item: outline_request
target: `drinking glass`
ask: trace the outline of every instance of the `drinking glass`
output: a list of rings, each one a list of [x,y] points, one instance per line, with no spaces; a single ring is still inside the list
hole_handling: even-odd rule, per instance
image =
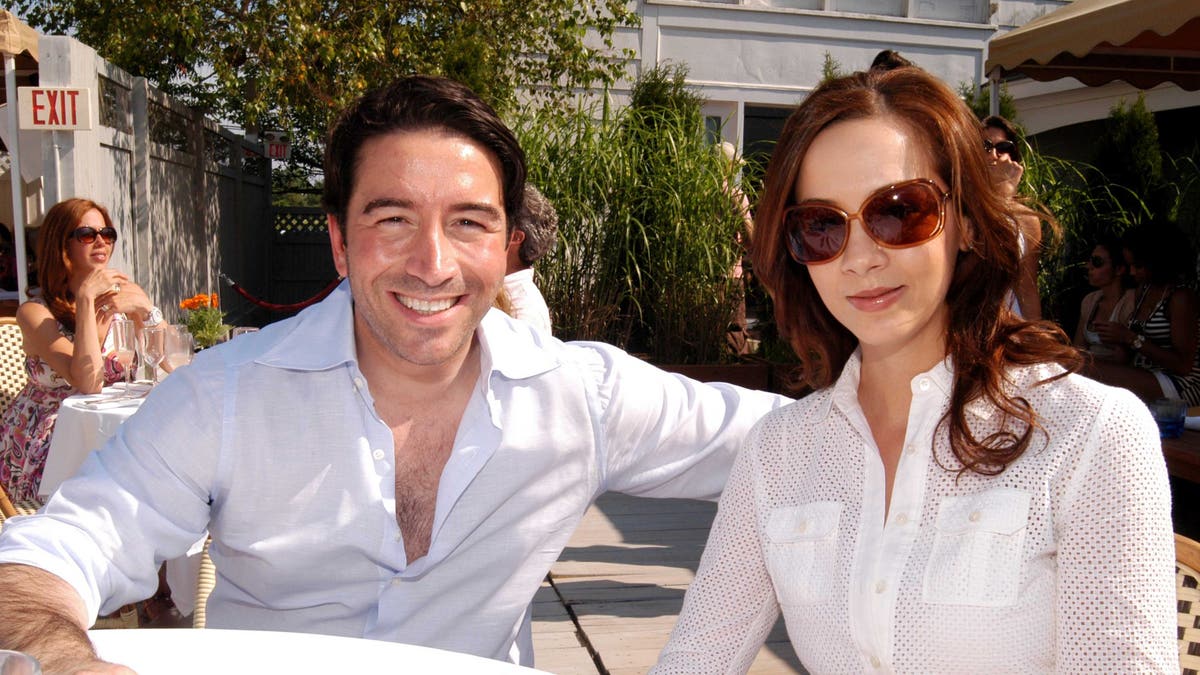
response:
[[[113,320],[111,327],[114,350],[119,360],[124,366],[124,380],[127,388],[131,381],[134,369],[137,349],[137,340],[136,327],[133,321],[123,317],[118,317]]]
[[[240,335],[256,332],[260,329],[256,327],[233,327],[231,334],[231,339],[239,336]]]
[[[1147,404],[1160,430],[1160,438],[1177,438],[1182,435],[1184,428],[1188,407],[1185,401],[1177,399],[1158,399]]]
[[[167,330],[164,325],[160,324],[155,326],[143,328],[141,344],[142,348],[142,358],[149,365],[151,372],[151,382],[152,386],[158,382],[158,367],[166,355],[166,340]]]
[[[43,675],[39,662],[31,656],[20,652],[5,650],[0,650],[0,675]]]
[[[171,372],[180,367],[190,363],[194,354],[195,348],[194,338],[185,324],[172,324],[167,335],[165,354],[165,370]]]

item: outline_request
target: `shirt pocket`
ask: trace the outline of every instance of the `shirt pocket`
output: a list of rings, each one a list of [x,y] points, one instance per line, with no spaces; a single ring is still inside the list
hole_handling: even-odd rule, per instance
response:
[[[1017,601],[1023,567],[1024,544],[1031,498],[1030,493],[1010,488],[997,488],[969,496],[944,498],[940,501],[936,518],[934,541],[924,575],[922,597],[924,602],[934,604],[997,607],[1011,606]]]
[[[779,603],[784,606],[813,604],[823,601],[830,595],[836,566],[839,526],[842,504],[834,502],[816,502],[797,506],[772,508],[766,524],[764,534],[767,564]]]

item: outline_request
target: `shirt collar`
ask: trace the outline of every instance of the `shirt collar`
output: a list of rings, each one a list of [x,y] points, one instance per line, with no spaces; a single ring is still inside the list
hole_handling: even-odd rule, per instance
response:
[[[348,279],[344,279],[324,300],[304,310],[291,321],[281,323],[287,326],[285,333],[255,359],[256,363],[277,368],[318,371],[327,370],[346,363],[356,361],[356,350],[354,336],[353,301]]]
[[[545,348],[558,341],[553,338],[537,331],[525,322],[514,319],[494,307],[484,317],[477,332],[481,348],[481,370],[490,376],[495,373],[511,380],[525,379],[544,373],[559,366],[560,362],[556,355],[558,350]]]
[[[811,414],[814,421],[820,421],[826,418],[834,405],[847,409],[858,407],[857,392],[861,374],[861,351],[857,348],[848,359],[832,389],[831,395],[812,410]],[[939,392],[942,398],[948,401],[953,390],[955,371],[951,358],[948,356],[929,370],[914,377],[910,383],[915,399],[921,392],[923,382],[928,383]],[[978,397],[967,404],[966,411],[978,418],[986,420],[995,412],[995,408],[987,402],[984,397]]]

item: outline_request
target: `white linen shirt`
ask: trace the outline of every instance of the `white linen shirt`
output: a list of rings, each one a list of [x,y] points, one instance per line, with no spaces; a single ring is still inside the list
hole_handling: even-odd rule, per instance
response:
[[[66,580],[81,594],[92,616],[152,594],[160,561],[180,556],[208,527],[218,579],[207,606],[209,627],[313,632],[405,642],[532,664],[528,611],[534,594],[594,498],[608,489],[647,496],[717,498],[745,433],[761,415],[788,399],[726,385],[706,385],[665,373],[608,345],[560,342],[494,310],[485,317],[477,333],[482,353],[481,378],[470,398],[440,482],[429,554],[408,562],[395,511],[395,468],[392,432],[379,417],[355,358],[350,289],[344,282],[329,298],[296,316],[202,353],[162,382],[104,448],[90,456],[76,477],[65,482],[40,515],[11,519],[0,535],[0,561],[38,566]]]
[[[996,477],[943,469],[959,466],[938,423],[948,407],[953,375],[945,362],[913,379],[906,436],[885,521],[884,467],[857,398],[861,362],[855,353],[836,383],[764,418],[751,433],[723,496],[707,547],[675,630],[653,673],[745,673],[782,608],[789,639],[810,673],[1044,673],[1048,672],[1179,673],[1175,632],[1174,555],[1167,476],[1156,428],[1144,405],[1129,392],[1073,375],[1036,387],[1036,383],[1062,371],[1058,366],[1029,366],[1010,370],[1011,389],[1031,403],[1043,428],[1022,456]],[[1003,416],[996,408],[975,400],[964,413],[977,438],[997,430]]]
[[[534,268],[528,268],[505,276],[503,283],[512,307],[512,314],[515,318],[525,321],[549,334],[552,333],[551,320],[548,307],[544,297],[534,282]]]

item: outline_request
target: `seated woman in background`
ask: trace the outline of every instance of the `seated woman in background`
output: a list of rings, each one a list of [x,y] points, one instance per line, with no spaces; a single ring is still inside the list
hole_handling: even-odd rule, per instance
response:
[[[1189,406],[1200,405],[1200,349],[1198,345],[1200,310],[1196,293],[1182,284],[1194,260],[1186,237],[1174,224],[1157,222],[1136,227],[1123,237],[1125,258],[1135,282],[1133,310],[1127,322],[1096,322],[1096,330],[1104,342],[1124,346],[1132,356],[1132,363],[1093,363],[1085,372],[1104,382],[1129,389],[1146,401],[1162,398],[1178,398],[1187,401]]]
[[[745,673],[782,610],[793,647],[808,672],[980,673],[985,672],[1177,672],[1174,554],[1168,482],[1156,425],[1144,405],[1128,392],[1078,376],[1081,355],[1053,323],[1021,321],[1005,304],[1021,256],[1012,220],[1023,206],[1001,194],[989,171],[976,118],[949,87],[919,68],[859,73],[826,82],[809,95],[788,120],[769,164],[757,216],[754,264],[775,301],[777,323],[799,357],[813,394],[765,416],[749,434],[726,486],[706,549],[656,673]]]
[[[70,199],[53,206],[46,215],[39,232],[38,269],[42,295],[19,306],[16,318],[22,332],[28,383],[0,417],[0,483],[13,500],[35,499],[53,429],[62,400],[76,393],[98,393],[102,387],[122,379],[128,364],[120,362],[105,342],[114,316],[125,314],[138,323],[151,318],[160,321],[162,316],[152,305],[143,290],[124,273],[108,267],[118,235],[105,208],[87,199]]]
[[[1128,269],[1120,240],[1115,237],[1104,237],[1097,242],[1087,263],[1087,282],[1097,290],[1088,293],[1081,302],[1080,317],[1074,339],[1074,345],[1088,352],[1096,360],[1118,363],[1128,360],[1128,353],[1122,345],[1105,343],[1097,329],[1097,322],[1127,323],[1132,313],[1134,304],[1134,293],[1127,287]]]
[[[1031,210],[1017,208],[1013,217],[1018,229],[1018,240],[1021,252],[1019,273],[1016,278],[1009,304],[1024,318],[1034,320],[1041,319],[1041,304],[1037,281],[1042,239],[1042,229],[1041,218]],[[994,179],[1000,188],[1002,195],[1010,199],[1018,200],[1019,185],[1024,172],[1018,134],[1014,125],[1005,118],[993,115],[985,118],[981,122],[984,138],[983,145]]]

